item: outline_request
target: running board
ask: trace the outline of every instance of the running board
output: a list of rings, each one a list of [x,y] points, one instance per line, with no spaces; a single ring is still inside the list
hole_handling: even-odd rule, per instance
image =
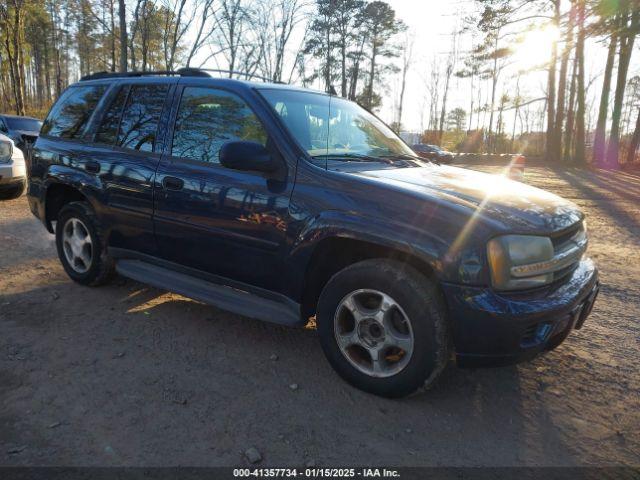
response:
[[[299,305],[291,301],[281,302],[277,300],[265,298],[242,290],[214,283],[166,268],[138,260],[121,259],[116,261],[116,270],[121,275],[140,282],[162,289],[180,294],[233,313],[248,317],[270,322],[290,326],[298,326],[302,324],[300,314]]]

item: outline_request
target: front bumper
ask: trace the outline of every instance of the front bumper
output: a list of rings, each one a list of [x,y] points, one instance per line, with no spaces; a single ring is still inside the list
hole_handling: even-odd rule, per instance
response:
[[[26,180],[26,166],[23,158],[19,156],[15,156],[7,163],[0,163],[0,185],[14,185],[20,183],[24,183]]]
[[[598,273],[594,263],[589,259],[583,259],[569,277],[560,285],[554,285],[531,292],[519,293],[500,293],[488,288],[474,287],[444,283],[443,288],[452,325],[457,364],[461,366],[496,366],[512,364],[531,359],[543,351],[553,349],[563,341],[572,329],[580,328],[590,313],[599,290]]]

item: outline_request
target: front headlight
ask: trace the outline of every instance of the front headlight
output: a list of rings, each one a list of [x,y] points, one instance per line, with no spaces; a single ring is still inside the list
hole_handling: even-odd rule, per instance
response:
[[[487,251],[493,287],[499,290],[517,290],[542,286],[552,282],[554,277],[553,271],[545,268],[539,268],[554,259],[554,247],[550,238],[538,236],[518,235],[506,235],[492,239],[488,242]]]
[[[11,161],[13,148],[10,142],[2,141],[0,141],[0,163],[7,163]]]

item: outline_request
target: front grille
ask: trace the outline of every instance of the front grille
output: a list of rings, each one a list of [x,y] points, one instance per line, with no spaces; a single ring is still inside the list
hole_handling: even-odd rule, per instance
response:
[[[580,236],[584,234],[584,227],[582,222],[579,222],[568,229],[563,231],[558,234],[551,237],[552,242],[554,249],[556,253],[560,252],[568,247],[574,238]]]
[[[586,233],[583,222],[579,222],[570,228],[551,238],[554,248],[554,252],[556,255],[562,252],[575,247],[575,245],[586,239]],[[575,270],[580,260],[578,258],[576,261],[555,272],[553,276],[553,283],[558,282]]]

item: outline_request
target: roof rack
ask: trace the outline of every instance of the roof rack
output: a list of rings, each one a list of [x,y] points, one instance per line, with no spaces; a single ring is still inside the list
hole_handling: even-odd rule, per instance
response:
[[[247,80],[255,78],[267,83],[277,83],[281,84],[286,83],[281,81],[275,81],[272,79],[252,73],[238,71],[232,70],[216,69],[198,68],[190,68],[186,69],[179,69],[182,70],[192,70],[200,72],[222,73],[227,74],[242,76]]]
[[[79,81],[84,81],[109,78],[121,78],[149,76],[157,75],[160,76],[170,76],[174,75],[185,76],[208,76],[206,73],[197,71],[197,69],[180,69],[176,71],[142,71],[120,72],[109,72],[103,71],[81,77]]]
[[[264,82],[279,83],[285,82],[274,81],[265,77],[251,73],[230,70],[214,69],[206,69],[200,68],[186,67],[173,71],[168,70],[164,71],[142,71],[120,72],[108,72],[104,71],[95,73],[81,77],[79,81],[84,81],[111,78],[120,78],[150,76],[172,76],[195,77],[211,77],[208,72],[215,73],[222,73],[240,76],[244,76],[246,80],[256,78]]]

